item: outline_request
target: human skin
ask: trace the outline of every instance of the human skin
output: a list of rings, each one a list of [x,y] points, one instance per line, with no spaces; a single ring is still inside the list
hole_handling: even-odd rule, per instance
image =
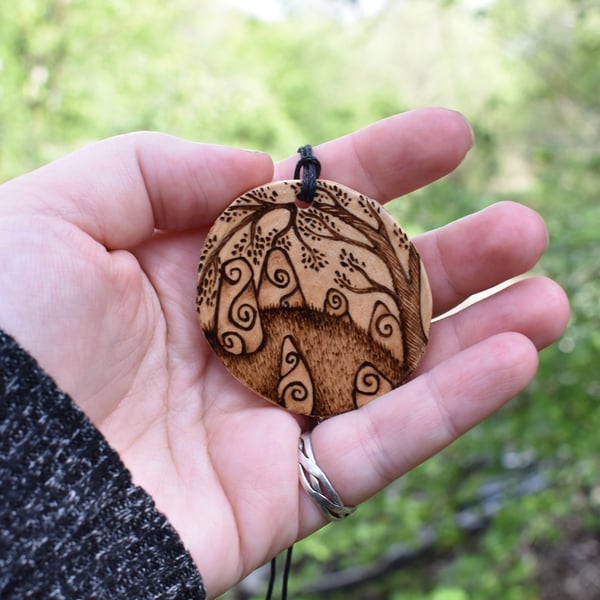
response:
[[[135,133],[99,142],[0,187],[0,327],[15,337],[89,416],[131,471],[135,482],[147,491],[176,528],[200,570],[210,597],[217,596],[283,549],[326,523],[298,482],[297,449],[299,433],[315,424],[264,401],[235,380],[212,354],[195,319],[195,293],[197,265],[203,239],[219,213],[244,191],[272,180],[292,178],[297,155],[274,165],[267,154],[190,142],[155,133]],[[316,459],[346,503],[357,505],[453,441],[511,399],[531,381],[537,369],[537,351],[558,339],[567,324],[569,309],[563,290],[548,278],[528,278],[433,324],[429,347],[414,377],[406,384],[358,410],[320,422],[311,435]],[[472,145],[472,131],[461,115],[441,109],[420,109],[393,117],[313,149],[323,166],[321,177],[345,184],[383,203],[421,187],[456,169]],[[435,315],[441,315],[471,295],[525,273],[535,265],[548,244],[546,228],[538,214],[520,204],[504,202],[415,238],[430,279]]]

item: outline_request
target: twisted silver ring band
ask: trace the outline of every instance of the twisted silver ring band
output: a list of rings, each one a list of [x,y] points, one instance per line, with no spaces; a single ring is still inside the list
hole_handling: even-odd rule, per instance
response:
[[[345,506],[339,496],[326,476],[316,463],[312,449],[310,439],[310,433],[306,432],[300,436],[299,445],[299,472],[301,484],[306,492],[315,502],[325,517],[330,521],[341,520],[349,516],[356,510],[356,506]]]

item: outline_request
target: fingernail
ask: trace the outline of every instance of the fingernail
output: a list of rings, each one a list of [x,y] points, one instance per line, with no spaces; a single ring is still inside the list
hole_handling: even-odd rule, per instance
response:
[[[257,155],[268,155],[268,153],[260,150],[250,149],[242,149],[247,153]]]
[[[472,148],[475,142],[475,135],[473,127],[470,122],[466,116],[459,112],[458,114],[461,116],[468,128],[470,135],[470,142],[469,149]]]

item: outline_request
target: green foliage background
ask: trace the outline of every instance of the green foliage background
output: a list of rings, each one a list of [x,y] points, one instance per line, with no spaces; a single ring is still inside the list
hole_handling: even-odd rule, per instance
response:
[[[543,561],[552,550],[570,542],[569,531],[599,539],[600,375],[600,235],[600,4],[595,0],[433,0],[385,2],[378,13],[366,15],[355,1],[282,1],[285,16],[273,21],[256,19],[226,3],[203,0],[103,0],[24,0],[0,3],[0,181],[26,171],[93,140],[137,129],[155,129],[198,140],[260,148],[282,158],[304,143],[316,144],[397,112],[423,105],[442,105],[462,111],[473,123],[477,142],[462,168],[444,180],[394,202],[393,209],[401,222],[412,233],[439,225],[502,199],[514,199],[537,209],[548,222],[552,245],[537,270],[556,278],[566,289],[573,305],[568,332],[556,346],[542,353],[539,377],[519,398],[446,451],[415,470],[360,508],[360,516],[326,529],[298,545],[292,587],[298,598],[311,597],[301,591],[327,571],[378,563],[386,548],[399,544],[417,546],[432,527],[437,535],[435,546],[425,559],[354,590],[351,597],[402,600],[522,599],[578,596],[548,594]],[[457,512],[478,500],[487,486],[503,482],[505,492],[482,531],[470,534],[457,525]],[[517,481],[533,474],[545,483],[533,493],[520,494]]]

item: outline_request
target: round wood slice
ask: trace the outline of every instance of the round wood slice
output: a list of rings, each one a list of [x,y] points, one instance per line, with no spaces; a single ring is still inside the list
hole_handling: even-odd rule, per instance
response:
[[[199,264],[197,307],[199,322],[211,347],[234,376],[263,397],[294,412],[319,417],[327,417],[357,408],[402,384],[416,368],[428,342],[432,309],[431,293],[425,270],[415,247],[393,219],[378,203],[347,187],[325,180],[318,180],[315,201],[307,208],[300,207],[297,198],[301,183],[293,180],[268,184],[245,193],[223,212],[208,234]]]

